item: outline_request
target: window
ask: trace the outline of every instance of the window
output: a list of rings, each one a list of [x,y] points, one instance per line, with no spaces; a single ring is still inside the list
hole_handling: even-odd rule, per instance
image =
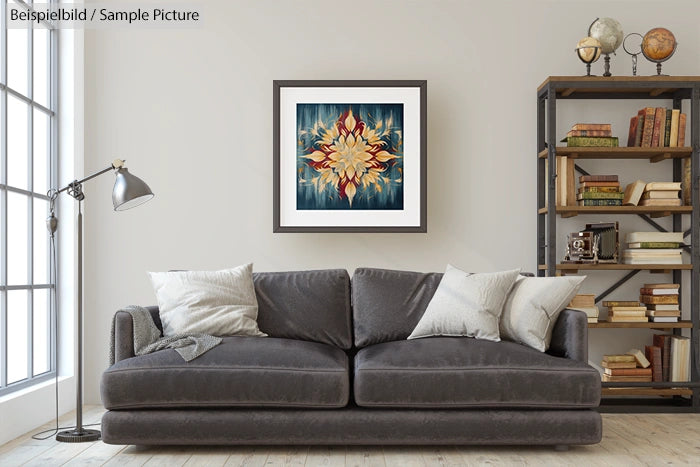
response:
[[[52,305],[55,283],[51,270],[49,237],[45,224],[49,209],[48,189],[55,185],[56,175],[55,98],[56,80],[56,31],[47,29],[45,24],[33,24],[33,29],[8,29],[6,22],[6,6],[9,0],[1,0],[0,21],[2,25],[0,36],[0,395],[22,388],[53,376],[56,370],[56,359],[53,351],[55,338],[54,327],[56,315]],[[23,8],[30,8],[29,1],[14,0],[15,4]]]

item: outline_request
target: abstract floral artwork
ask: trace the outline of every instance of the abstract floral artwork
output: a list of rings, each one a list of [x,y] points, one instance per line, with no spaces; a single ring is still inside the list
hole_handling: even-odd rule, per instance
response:
[[[375,209],[388,210],[403,209],[403,104],[308,104],[297,104],[298,145],[297,152],[297,209]]]
[[[407,232],[423,233],[427,231],[427,121],[427,81],[389,80],[292,80],[273,81],[273,232]]]

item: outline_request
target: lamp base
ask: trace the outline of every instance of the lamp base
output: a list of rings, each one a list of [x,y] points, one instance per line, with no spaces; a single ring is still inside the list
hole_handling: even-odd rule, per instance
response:
[[[88,442],[100,440],[101,436],[101,432],[99,430],[85,429],[78,430],[72,429],[74,430],[70,430],[59,432],[56,436],[56,440],[60,442]]]

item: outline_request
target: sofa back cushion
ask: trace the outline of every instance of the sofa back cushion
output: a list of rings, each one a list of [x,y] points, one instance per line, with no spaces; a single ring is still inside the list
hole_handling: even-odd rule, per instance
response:
[[[422,317],[442,278],[443,273],[425,273],[367,268],[357,268],[354,273],[352,280],[353,317],[355,346],[359,348],[374,344],[391,341],[404,340],[410,335]],[[260,327],[263,332],[268,332],[260,322]]]
[[[346,270],[342,269],[327,270],[299,271],[291,272],[268,272],[254,273],[253,277],[258,305],[258,325],[261,331],[272,337],[296,339],[329,344],[342,349],[352,348],[352,332],[350,298],[350,279]]]

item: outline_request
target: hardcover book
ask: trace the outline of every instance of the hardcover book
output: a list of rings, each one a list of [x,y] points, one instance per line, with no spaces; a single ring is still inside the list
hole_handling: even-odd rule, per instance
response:
[[[622,200],[624,196],[624,193],[618,192],[585,192],[577,194],[577,200],[592,199],[617,199]]]
[[[641,351],[642,350],[636,349],[631,349],[625,354],[634,356],[636,360],[639,365],[640,366],[644,368],[648,368],[651,364]]]
[[[633,355],[621,354],[617,354],[613,355],[605,355],[604,354],[602,362],[635,362],[636,360]]]
[[[636,307],[641,306],[639,301],[603,301],[602,304],[606,307],[625,306],[629,306]]]
[[[641,147],[651,147],[651,143],[654,129],[655,109],[654,107],[645,107],[645,113],[643,130],[641,143]]]
[[[569,137],[583,136],[584,137],[611,137],[612,135],[611,130],[569,130],[566,136]]]
[[[644,125],[645,117],[644,112],[644,108],[638,112],[638,122],[636,131],[635,136],[634,147],[641,147],[642,136]]]
[[[635,242],[628,244],[628,248],[633,249],[668,249],[666,248],[674,249],[678,249],[681,244],[674,242]]]
[[[639,202],[639,206],[670,206],[668,207],[677,206],[681,206],[681,199],[677,198],[675,199],[644,199]]]
[[[671,336],[667,334],[653,334],[653,345],[661,348],[662,362],[662,381],[669,381],[670,348],[671,344]]]
[[[645,191],[652,191],[657,190],[662,191],[666,190],[677,191],[681,190],[681,182],[650,182],[645,186]]]
[[[635,145],[635,141],[638,124],[639,120],[639,115],[634,115],[636,116],[631,117],[630,122],[627,146],[631,147]]]
[[[581,182],[579,187],[585,188],[596,187],[600,187],[617,188],[619,192],[620,183],[616,181],[590,181],[586,182]]]
[[[651,288],[640,288],[640,294],[647,295],[679,295],[679,289],[675,289]]]
[[[657,382],[663,381],[662,358],[661,347],[655,346],[650,346],[646,345],[645,348],[645,357],[649,360],[651,364],[652,376],[652,381]]]
[[[608,322],[648,322],[648,318],[645,316],[620,316],[622,317],[614,316],[608,316]]]
[[[636,368],[637,366],[636,361],[614,362],[601,361],[601,366],[605,368],[616,369],[623,369],[623,368],[627,369]]]
[[[609,186],[591,186],[589,187],[581,187],[578,189],[578,193],[620,193],[620,186],[615,187]]]
[[[683,232],[631,232],[627,234],[626,239],[627,243],[644,242],[666,242],[683,243]]]
[[[672,109],[666,107],[665,112],[665,122],[663,125],[664,132],[663,135],[663,144],[660,144],[661,146],[668,147],[670,146],[670,140],[672,120]]]
[[[620,199],[615,200],[605,199],[587,199],[585,200],[581,200],[577,202],[579,206],[622,206],[622,200]]]
[[[645,191],[642,196],[642,199],[678,199],[679,191],[681,190],[653,190],[651,191]]]
[[[571,130],[594,130],[611,131],[611,124],[601,124],[581,123],[577,123],[572,126]]]
[[[658,147],[663,145],[663,137],[662,130],[665,126],[665,109],[661,107],[655,108],[654,124],[651,145],[651,147]]]
[[[669,144],[670,147],[675,147],[679,146],[678,143],[678,136],[680,113],[680,109],[673,109],[672,112],[670,133]]]
[[[615,376],[604,374],[603,373],[602,378],[602,382],[651,382],[653,377],[649,376]]]
[[[566,142],[568,147],[619,147],[619,142],[618,137],[567,137],[562,140],[562,142]]]
[[[646,283],[642,285],[644,288],[655,289],[678,289],[680,288],[680,284],[674,283]]]
[[[671,352],[670,373],[669,377],[671,382],[686,382],[690,380],[690,340],[688,337],[673,335],[671,343]]]
[[[605,368],[603,373],[606,374],[616,376],[652,376],[652,368],[617,369]]]
[[[579,178],[579,182],[583,183],[584,182],[619,182],[618,175],[580,175]]]
[[[679,117],[678,141],[678,147],[685,147],[686,120],[687,118],[685,113],[681,113]]]
[[[646,186],[645,182],[641,180],[638,180],[627,185],[625,189],[623,200],[623,205],[637,205],[639,202]]]
[[[678,295],[646,295],[642,294],[640,297],[640,302],[644,303],[653,304],[671,304],[678,305]]]

